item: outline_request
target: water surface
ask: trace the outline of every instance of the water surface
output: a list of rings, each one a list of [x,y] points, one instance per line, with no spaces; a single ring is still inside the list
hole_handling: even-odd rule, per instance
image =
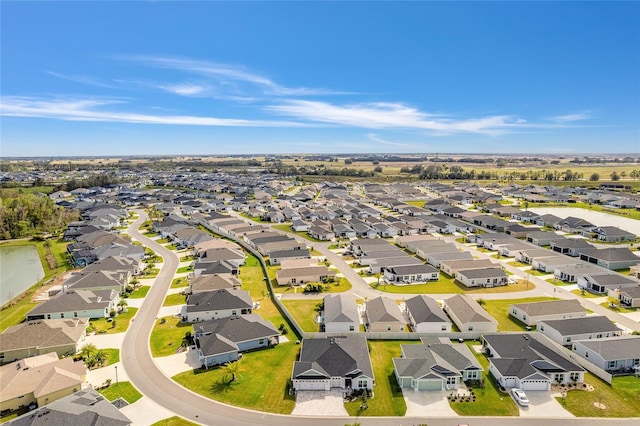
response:
[[[36,283],[44,277],[44,271],[38,255],[36,247],[32,245],[24,245],[20,246],[0,246],[0,305],[3,305]]]

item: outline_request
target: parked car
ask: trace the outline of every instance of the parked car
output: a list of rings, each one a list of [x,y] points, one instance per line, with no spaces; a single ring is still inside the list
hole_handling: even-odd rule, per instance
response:
[[[527,396],[526,395],[521,389],[517,388],[513,388],[512,390],[511,388],[511,393],[514,399],[519,405],[523,406],[527,406],[529,405],[529,401]]]

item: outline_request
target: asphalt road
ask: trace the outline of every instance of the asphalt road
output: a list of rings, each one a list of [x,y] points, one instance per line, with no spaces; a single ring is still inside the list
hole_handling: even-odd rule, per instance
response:
[[[140,217],[130,229],[129,234],[164,258],[160,272],[128,330],[122,346],[121,359],[131,382],[143,395],[178,415],[193,422],[208,425],[223,425],[227,426],[246,425],[341,425],[357,423],[364,425],[411,425],[428,424],[432,426],[449,426],[461,424],[480,426],[512,425],[517,426],[545,425],[550,426],[579,425],[595,426],[603,424],[602,419],[569,419],[464,417],[436,418],[378,417],[374,418],[358,417],[341,417],[325,418],[278,415],[248,410],[223,404],[203,397],[184,388],[164,375],[158,367],[150,353],[149,344],[150,334],[162,303],[179,264],[179,259],[176,254],[138,232],[137,228],[146,220],[147,214],[139,210]],[[607,425],[635,425],[638,419],[606,419]]]

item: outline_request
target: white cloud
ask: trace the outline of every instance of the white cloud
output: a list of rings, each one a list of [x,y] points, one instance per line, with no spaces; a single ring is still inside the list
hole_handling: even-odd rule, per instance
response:
[[[426,113],[401,103],[366,103],[339,105],[316,101],[292,100],[266,107],[269,110],[284,115],[312,121],[340,125],[374,129],[410,129],[434,132],[438,134],[467,133],[474,133],[492,135],[498,135],[515,128],[534,127],[555,127],[549,124],[529,124],[523,119],[509,115],[500,115],[466,119],[456,119],[445,116]]]
[[[186,96],[194,96],[202,94],[208,89],[204,86],[199,84],[193,83],[179,83],[177,84],[172,84],[160,85],[159,87],[167,92],[179,95]]]
[[[100,80],[86,76],[80,75],[66,75],[51,71],[47,71],[47,74],[51,75],[60,79],[66,80],[88,85],[106,88],[116,88],[116,85],[110,83],[104,82]]]
[[[68,121],[110,122],[152,124],[207,126],[248,127],[305,127],[302,123],[287,121],[253,120],[184,115],[155,115],[106,110],[101,107],[111,106],[124,103],[120,100],[98,99],[39,99],[27,97],[4,96],[0,102],[0,115],[14,117],[27,117],[56,119]]]
[[[417,145],[412,143],[389,141],[380,137],[376,134],[372,133],[370,133],[366,135],[371,141],[384,145],[403,147],[417,147]]]
[[[567,123],[572,122],[592,119],[594,115],[590,112],[580,112],[582,113],[577,113],[555,116],[550,118],[551,121],[558,123]]]

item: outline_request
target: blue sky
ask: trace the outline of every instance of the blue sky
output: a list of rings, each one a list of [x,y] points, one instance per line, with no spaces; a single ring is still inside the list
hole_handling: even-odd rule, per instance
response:
[[[3,2],[1,18],[1,156],[30,156],[184,154],[339,153],[640,153],[640,2],[154,2]]]

